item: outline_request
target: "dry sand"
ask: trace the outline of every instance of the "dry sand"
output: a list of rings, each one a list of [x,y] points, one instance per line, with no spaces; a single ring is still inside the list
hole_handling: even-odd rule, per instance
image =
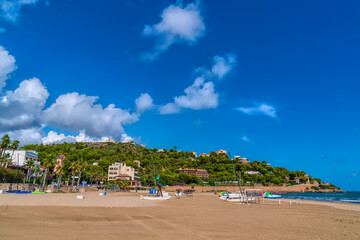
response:
[[[17,239],[53,239],[84,239],[88,240],[97,239],[250,239],[360,239],[360,204],[334,203],[328,203],[305,201],[300,204],[294,200],[291,206],[288,200],[282,200],[280,207],[277,201],[266,200],[264,204],[242,205],[219,200],[214,194],[207,193],[197,194],[193,197],[184,197],[163,202],[153,202],[139,199],[139,195],[119,193],[100,196],[96,192],[84,194],[85,200],[76,200],[76,194],[42,194],[20,195],[4,194],[0,195],[0,239],[8,240]]]

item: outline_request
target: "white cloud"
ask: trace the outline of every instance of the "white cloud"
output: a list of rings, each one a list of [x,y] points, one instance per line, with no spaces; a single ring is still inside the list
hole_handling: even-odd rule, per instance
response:
[[[245,142],[250,142],[249,138],[246,136],[244,136],[240,139]]]
[[[136,141],[135,140],[133,137],[129,136],[128,135],[124,133],[124,135],[123,133],[120,140],[123,144],[124,143],[132,141]]]
[[[16,69],[15,63],[15,59],[12,55],[11,56],[7,50],[5,50],[1,45],[0,47],[0,93],[2,89],[2,88],[6,86],[6,80],[8,79],[8,75]]]
[[[153,104],[153,100],[149,94],[145,93],[145,94],[143,93],[142,95],[135,100],[136,108],[136,112],[140,114],[148,110],[151,110],[155,105]]]
[[[167,50],[172,44],[184,42],[190,45],[194,45],[205,33],[206,28],[203,21],[199,7],[197,3],[190,3],[184,7],[182,4],[172,5],[163,10],[161,16],[162,20],[158,23],[153,25],[147,25],[144,27],[143,34],[146,36],[151,36],[155,37],[156,42],[153,53],[146,53],[144,56],[145,59],[151,60],[157,58],[159,54]]]
[[[21,8],[25,5],[34,4],[39,0],[0,0],[0,12],[1,12],[0,16],[6,20],[10,22],[16,22],[20,16],[20,12]]]
[[[220,56],[214,56],[213,61],[213,65],[211,69],[212,74],[218,78],[221,79],[232,70],[232,69],[236,63],[236,58],[234,54],[226,54],[224,57]]]
[[[159,107],[160,114],[168,114],[179,113],[182,108],[186,108],[195,110],[208,109],[216,108],[219,103],[219,94],[215,92],[215,87],[214,82],[206,80],[211,79],[221,79],[230,72],[236,63],[236,58],[234,54],[227,54],[223,56],[216,55],[213,59],[213,64],[210,70],[205,67],[198,68],[196,72],[202,76],[197,77],[192,85],[188,87],[184,90],[185,94],[180,96],[174,97],[174,102],[171,102]]]
[[[101,136],[118,137],[124,133],[123,125],[130,124],[138,121],[138,116],[120,108],[116,108],[114,104],[110,104],[108,107],[104,108],[99,104],[95,104],[98,98],[93,96],[80,95],[75,92],[62,95],[57,98],[55,103],[51,105],[48,109],[44,110],[43,115],[44,121],[48,124],[58,125],[61,128],[79,131],[83,130],[85,134],[94,137],[103,137]]]
[[[164,105],[159,107],[159,110],[160,114],[170,114],[177,113],[181,110],[180,109],[176,104],[172,103],[168,103]]]
[[[78,135],[77,136],[67,135],[66,135],[62,133],[58,134],[57,132],[53,131],[49,131],[47,136],[46,136],[41,139],[43,144],[63,143],[65,142],[69,143],[80,142],[104,142],[109,138],[105,137],[97,138],[87,136],[84,131],[80,131]]]
[[[0,129],[4,131],[8,131],[31,128],[34,127],[38,127],[42,124],[39,119],[41,112],[44,107],[49,94],[44,85],[36,78],[26,80],[20,83],[20,86],[14,91],[7,91],[0,99]]]
[[[174,101],[177,106],[181,108],[189,108],[195,110],[215,108],[218,106],[218,95],[215,91],[213,82],[205,82],[205,79],[202,77],[198,77],[192,85],[184,90],[185,95],[180,96],[174,98]]]
[[[67,135],[66,135],[62,133],[58,134],[57,132],[53,131],[49,131],[47,136],[41,139],[43,144],[63,143],[65,142],[69,143],[80,142],[105,142],[110,138],[106,137],[97,138],[95,137],[90,137],[86,135],[84,131],[80,131],[78,135],[77,136]],[[135,138],[129,136],[125,133],[123,134],[122,134],[120,138],[120,142],[124,143],[132,141],[135,141]]]
[[[31,127],[33,128],[15,130],[1,133],[1,136],[6,133],[9,134],[10,138],[10,139],[14,140],[15,139],[19,140],[21,146],[29,144],[36,144],[41,143],[41,140],[44,133],[43,132],[43,128],[41,127]]]
[[[273,118],[275,118],[277,117],[276,113],[276,109],[273,106],[263,103],[261,104],[255,104],[255,106],[253,107],[241,107],[237,108],[237,110],[249,115],[254,115],[261,114],[269,116]]]

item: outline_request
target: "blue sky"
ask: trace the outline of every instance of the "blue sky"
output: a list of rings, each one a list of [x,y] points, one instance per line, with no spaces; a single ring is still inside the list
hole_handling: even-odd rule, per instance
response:
[[[360,60],[359,3],[355,1],[343,3],[336,1],[257,1],[159,1],[132,0],[127,1],[63,0],[18,0],[14,1],[0,0],[1,13],[0,26],[0,85],[2,92],[0,104],[0,133],[7,133],[25,143],[76,141],[96,141],[109,137],[124,141],[133,139],[149,147],[168,148],[175,146],[185,151],[208,152],[222,148],[253,160],[265,161],[294,170],[303,170],[312,175],[340,186],[347,190],[360,190],[360,155],[359,66]]]

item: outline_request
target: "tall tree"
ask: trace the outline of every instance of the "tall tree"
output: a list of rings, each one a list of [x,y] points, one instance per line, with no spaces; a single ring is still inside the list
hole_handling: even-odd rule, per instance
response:
[[[13,151],[11,157],[12,158],[13,158],[14,152],[19,146],[20,145],[20,141],[18,140],[13,140],[11,144],[10,149],[14,150]]]
[[[4,155],[6,150],[10,144],[11,142],[10,138],[8,134],[4,134],[2,138],[1,145],[1,149],[2,151],[1,156],[2,160],[1,162],[1,166],[3,166]]]
[[[33,184],[37,183],[36,182],[36,179],[40,176],[41,170],[40,166],[37,164],[36,164],[32,167],[32,171],[34,172]]]
[[[47,176],[47,173],[51,171],[49,170],[55,165],[56,161],[56,160],[53,154],[49,153],[51,154],[48,154],[45,158],[43,162],[43,166],[45,167],[45,171],[43,181],[43,192],[45,189],[46,180]]]
[[[28,160],[27,162],[26,160],[25,167],[27,169],[26,182],[28,182],[29,178],[30,171],[35,164],[34,160]]]

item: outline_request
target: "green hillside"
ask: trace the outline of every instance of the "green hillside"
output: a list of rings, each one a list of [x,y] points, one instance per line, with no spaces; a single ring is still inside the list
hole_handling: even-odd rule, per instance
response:
[[[153,162],[156,170],[156,175],[160,176],[160,182],[165,185],[169,185],[176,183],[207,185],[219,184],[231,181],[235,181],[232,162],[228,155],[211,152],[209,157],[196,157],[190,152],[178,151],[174,149],[159,151],[155,148],[151,149],[129,142],[131,143],[69,143],[45,145],[28,145],[21,148],[25,150],[35,150],[39,152],[39,159],[42,165],[53,167],[51,163],[60,153],[65,153],[67,157],[63,169],[62,179],[69,179],[75,169],[81,167],[83,171],[82,178],[91,183],[107,180],[107,176],[108,166],[116,162],[124,162],[129,166],[131,166],[138,170],[143,185],[152,185],[154,177]],[[266,162],[253,161],[247,164],[245,164],[234,161],[236,172],[241,175],[242,184],[247,185],[253,185],[259,183],[265,186],[273,185],[282,186],[283,184],[290,185],[299,184],[294,180],[298,179],[299,183],[304,183],[308,181],[312,183],[316,181],[320,184],[320,188],[337,188],[333,185],[321,185],[321,180],[308,175],[303,171],[290,171],[283,167],[273,167]],[[189,176],[184,173],[175,173],[180,168],[189,168],[206,169],[209,174],[209,178],[199,178],[194,175]],[[245,174],[246,171],[258,171],[260,174]],[[134,160],[140,160],[141,168],[134,163]],[[97,162],[97,166],[92,164]]]

